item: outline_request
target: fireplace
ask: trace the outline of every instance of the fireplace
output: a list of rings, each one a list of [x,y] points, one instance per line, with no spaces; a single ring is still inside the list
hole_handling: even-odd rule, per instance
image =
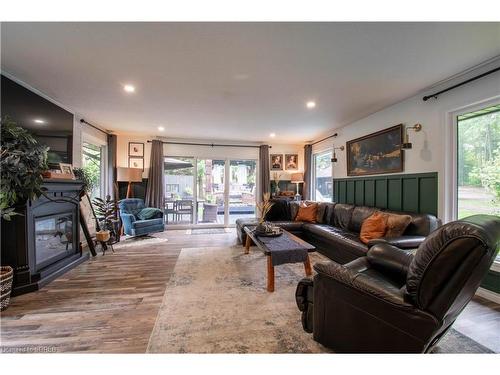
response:
[[[76,253],[76,249],[73,242],[73,224],[74,220],[72,211],[60,214],[38,217],[34,217],[34,226],[35,230],[34,234],[35,250],[35,266],[36,270],[40,270],[47,266]]]
[[[24,206],[19,208],[23,216],[14,216],[12,222],[2,221],[2,265],[11,265],[14,269],[13,296],[38,289],[66,271],[87,259],[89,254],[82,252],[79,235],[80,231],[78,195],[81,188],[81,183],[77,181],[47,181],[43,184],[49,199],[43,196],[38,199],[27,202]]]

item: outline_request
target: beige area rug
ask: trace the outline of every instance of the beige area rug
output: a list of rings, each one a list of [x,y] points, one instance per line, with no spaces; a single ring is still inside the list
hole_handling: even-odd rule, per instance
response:
[[[269,293],[266,289],[266,256],[255,247],[251,247],[251,254],[245,255],[241,245],[227,248],[216,247],[202,248],[183,248],[180,254],[172,277],[166,291],[148,346],[148,352],[161,353],[314,353],[329,352],[325,348],[313,341],[312,336],[303,331],[300,320],[301,316],[295,302],[295,289],[299,280],[305,276],[304,268],[302,263],[282,265],[275,267],[275,292]],[[314,252],[311,256],[311,263],[327,260],[323,256]]]
[[[251,254],[245,255],[242,246],[227,247],[185,248],[181,251],[172,276],[167,287],[148,346],[148,352],[155,353],[327,353],[331,351],[314,341],[311,334],[304,333],[300,321],[301,315],[295,303],[295,289],[299,280],[305,276],[303,264],[287,264],[275,267],[275,293],[268,293],[266,289],[266,256],[255,247],[251,247]],[[451,329],[434,350],[435,353],[492,353],[489,349],[456,331]],[[310,254],[312,264],[329,260],[318,253]]]

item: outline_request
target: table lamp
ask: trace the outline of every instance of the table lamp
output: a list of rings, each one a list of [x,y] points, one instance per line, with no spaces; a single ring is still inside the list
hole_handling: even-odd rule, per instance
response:
[[[295,199],[296,201],[300,201],[301,200],[301,196],[299,193],[299,184],[304,182],[303,179],[303,173],[293,173],[291,176],[291,182],[296,184],[296,192]]]
[[[117,167],[117,182],[128,182],[127,193],[126,198],[130,198],[133,197],[132,184],[134,182],[142,182],[142,169],[138,168]]]

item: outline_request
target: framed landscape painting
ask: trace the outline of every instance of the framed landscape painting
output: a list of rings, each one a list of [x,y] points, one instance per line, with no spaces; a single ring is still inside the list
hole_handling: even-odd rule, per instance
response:
[[[401,148],[403,133],[403,125],[399,124],[390,128],[355,139],[347,142],[347,176],[357,176],[377,174],[394,173],[403,171],[403,152]]]

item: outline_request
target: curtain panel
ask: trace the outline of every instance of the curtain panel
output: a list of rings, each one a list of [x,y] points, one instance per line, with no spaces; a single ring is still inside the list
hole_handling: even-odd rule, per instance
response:
[[[155,207],[164,210],[164,198],[163,189],[164,185],[163,174],[164,165],[163,142],[159,140],[153,140],[151,150],[150,167],[148,176],[148,180],[146,192],[145,203],[147,207]]]
[[[312,145],[304,145],[304,174],[303,197],[304,200],[308,200],[312,199]]]
[[[270,193],[270,174],[269,151],[269,145],[261,145],[259,148],[259,159],[260,181],[260,188],[261,196],[257,198],[259,202],[262,200],[262,195],[265,193]]]

